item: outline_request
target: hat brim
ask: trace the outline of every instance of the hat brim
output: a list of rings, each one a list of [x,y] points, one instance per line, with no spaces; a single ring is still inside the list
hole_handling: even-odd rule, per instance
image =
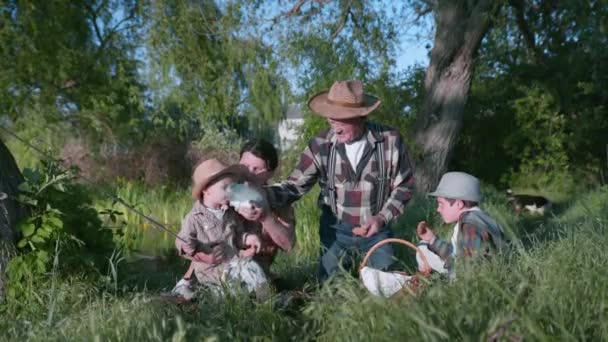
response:
[[[354,108],[342,106],[329,103],[328,98],[329,91],[324,91],[315,95],[309,99],[308,104],[309,108],[315,113],[323,117],[334,119],[347,119],[359,117],[365,117],[378,108],[382,102],[379,98],[364,93],[364,97],[363,106]]]
[[[235,165],[231,165],[214,175],[214,176],[207,179],[194,185],[192,191],[192,199],[200,200],[202,196],[201,193],[208,185],[213,183],[220,178],[228,175],[238,177],[237,181],[255,181],[254,177],[244,165],[237,164]]]
[[[479,203],[483,200],[483,196],[481,195],[473,197],[473,196],[462,195],[450,194],[440,191],[435,191],[427,194],[429,195],[427,196],[437,197],[441,197],[453,199],[457,200],[461,200]]]

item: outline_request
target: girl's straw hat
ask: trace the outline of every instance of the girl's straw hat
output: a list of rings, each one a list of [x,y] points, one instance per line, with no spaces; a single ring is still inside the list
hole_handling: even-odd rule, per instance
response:
[[[193,199],[201,200],[202,192],[209,184],[211,184],[220,177],[227,175],[235,176],[239,182],[242,178],[249,178],[249,171],[245,166],[237,164],[235,165],[228,165],[217,159],[213,158],[201,162],[195,169],[192,176],[193,185],[192,194]]]

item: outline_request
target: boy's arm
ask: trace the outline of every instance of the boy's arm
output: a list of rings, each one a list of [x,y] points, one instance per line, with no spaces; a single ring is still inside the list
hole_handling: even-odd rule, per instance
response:
[[[440,258],[445,261],[453,255],[453,247],[451,242],[449,241],[442,240],[442,239],[436,236],[434,240],[429,245],[429,250],[430,250],[436,254],[439,255]]]
[[[191,258],[197,251],[197,236],[196,231],[195,224],[190,215],[187,215],[182,222],[181,228],[178,234],[179,238],[176,238],[175,243],[179,255],[187,259],[193,259]]]
[[[458,250],[458,254],[466,257],[475,255],[476,254],[485,247],[486,243],[490,241],[491,237],[488,231],[470,223],[461,223],[457,246]],[[439,255],[444,260],[445,260],[453,255],[453,246],[451,241],[445,241],[437,237],[429,246],[429,249]]]
[[[216,265],[220,263],[224,260],[222,248],[216,248],[214,244],[205,244],[197,239],[197,233],[197,221],[189,214],[183,221],[180,231],[177,235],[181,238],[176,238],[175,243],[179,255],[186,259],[193,261],[206,263],[212,265]]]

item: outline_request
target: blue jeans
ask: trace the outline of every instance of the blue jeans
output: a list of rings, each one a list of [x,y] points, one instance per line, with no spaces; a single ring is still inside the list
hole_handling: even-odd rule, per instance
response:
[[[323,281],[341,268],[348,269],[350,265],[350,258],[358,255],[363,256],[378,242],[388,238],[392,237],[392,233],[388,227],[384,227],[380,232],[368,238],[357,236],[352,233],[353,225],[341,221],[336,218],[328,207],[323,207],[320,222],[320,237],[322,248],[319,266],[319,278]],[[385,244],[376,250],[369,258],[367,265],[374,268],[384,270],[390,267],[394,261],[393,250],[390,244]]]

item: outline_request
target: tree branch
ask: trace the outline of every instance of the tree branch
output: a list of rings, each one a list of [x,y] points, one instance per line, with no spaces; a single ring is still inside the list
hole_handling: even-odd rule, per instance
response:
[[[122,28],[119,27],[135,17],[135,11],[128,11],[131,13],[127,16],[123,17],[120,21],[110,28],[106,29],[105,32],[107,32],[104,36],[97,22],[98,18],[98,13],[101,8],[108,2],[104,1],[103,3],[99,5],[97,9],[92,8],[91,6],[85,3],[86,10],[90,13],[91,17],[90,19],[96,36],[99,42],[99,45],[97,51],[97,55],[100,55],[108,41],[118,32],[127,28],[132,27],[128,25]]]
[[[493,23],[493,18],[504,3],[504,1],[485,0],[481,0],[473,7],[464,35],[464,43],[463,48],[469,53],[473,54],[477,51],[482,40]]]
[[[350,15],[352,18],[352,13],[351,8],[354,0],[350,0],[348,4],[345,9],[343,17],[338,27],[334,33],[332,34],[331,38],[332,42],[339,34],[343,29]]]
[[[288,16],[290,16],[294,15],[299,12],[301,8],[308,0],[299,0],[287,13]]]
[[[335,0],[298,0],[298,2],[290,9],[285,12],[281,13],[271,19],[274,23],[281,19],[279,18],[286,17],[292,17],[301,14],[305,17],[308,18],[318,12],[318,9],[312,8],[305,13],[301,12],[302,7],[307,3],[311,3],[315,2],[321,7],[330,2]]]
[[[101,31],[97,23],[98,13],[99,8],[97,9],[92,8],[89,4],[85,3],[84,5],[86,9],[91,15],[91,20],[96,36],[100,43],[100,46],[103,40],[103,35],[102,37]]]
[[[420,5],[414,5],[414,11],[416,14],[416,18],[411,22],[416,22],[431,12],[438,7],[437,1],[426,0],[422,0]]]
[[[537,64],[542,65],[545,63],[545,59],[543,53],[539,50],[535,40],[534,35],[525,19],[524,10],[524,4],[523,0],[510,0],[509,2],[510,6],[514,9],[516,18],[516,22],[519,29],[521,33],[524,38],[526,45],[532,53]]]

